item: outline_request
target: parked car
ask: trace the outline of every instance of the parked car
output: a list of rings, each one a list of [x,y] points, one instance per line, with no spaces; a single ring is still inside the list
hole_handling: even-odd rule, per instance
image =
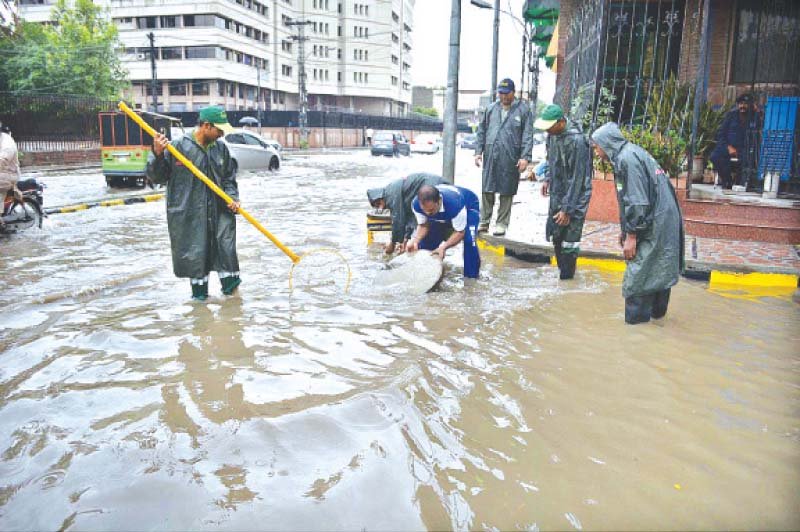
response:
[[[272,139],[267,139],[263,137],[259,136],[261,138],[270,146],[274,149],[280,154],[282,153],[283,147],[281,143],[276,140]]]
[[[410,147],[411,151],[417,153],[426,153],[433,154],[438,152],[441,148],[441,137],[434,134],[421,134],[416,136],[411,142]]]
[[[240,170],[257,170],[268,169],[274,171],[280,169],[281,159],[279,152],[271,145],[269,140],[264,138],[253,132],[237,129],[219,139],[227,145]]]
[[[409,156],[411,151],[409,142],[402,133],[394,131],[382,131],[374,134],[372,138],[371,155],[399,156],[401,154]]]
[[[473,150],[477,148],[477,135],[473,134],[469,134],[463,137],[461,144],[461,149],[471,149]]]

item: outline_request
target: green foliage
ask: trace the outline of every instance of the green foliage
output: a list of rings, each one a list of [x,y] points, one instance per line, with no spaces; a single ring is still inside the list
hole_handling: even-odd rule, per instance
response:
[[[89,0],[74,0],[74,6],[68,6],[65,0],[58,0],[52,11],[53,25],[47,25],[25,22],[20,23],[17,33],[0,38],[0,48],[3,52],[3,59],[0,63],[0,78],[5,86],[0,85],[0,89],[17,94],[45,94],[78,95],[103,99],[116,99],[129,84],[117,53],[119,44],[116,26],[105,19],[100,8]]]
[[[412,109],[412,112],[432,117],[438,118],[439,116],[437,109],[417,106]]]
[[[299,149],[304,150],[308,149],[309,148],[309,144],[308,140],[304,140],[304,139],[299,141]]]
[[[593,115],[592,107],[593,103],[592,98],[592,93],[595,86],[582,86],[572,101],[569,115],[574,123],[580,127],[583,132],[589,133],[591,128]],[[600,91],[597,108],[594,129],[608,122],[613,120],[614,112],[614,103],[617,98],[607,87],[603,86]]]
[[[673,131],[661,132],[648,128],[637,126],[622,129],[622,133],[628,141],[640,146],[650,153],[668,175],[673,178],[677,178],[681,173],[686,157],[687,144],[686,140]]]

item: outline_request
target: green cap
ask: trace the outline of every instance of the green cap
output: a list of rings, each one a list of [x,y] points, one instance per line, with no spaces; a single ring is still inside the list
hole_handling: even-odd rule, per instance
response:
[[[559,105],[551,104],[545,107],[539,117],[534,124],[534,128],[542,130],[549,130],[553,125],[564,117],[563,109]]]
[[[225,112],[223,108],[219,106],[209,106],[211,107],[206,107],[200,110],[198,119],[198,123],[208,122],[221,130],[226,134],[232,132],[233,128],[229,123]]]

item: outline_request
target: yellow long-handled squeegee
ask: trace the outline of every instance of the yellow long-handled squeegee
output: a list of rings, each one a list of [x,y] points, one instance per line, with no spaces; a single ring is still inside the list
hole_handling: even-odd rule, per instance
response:
[[[199,179],[228,204],[234,201],[230,196],[221,189],[178,150],[169,143],[166,147],[169,152]],[[292,283],[292,274],[294,267],[301,261],[302,257],[296,254],[279,240],[245,209],[241,207],[237,211],[293,261],[293,266],[289,276],[290,288]],[[150,135],[155,139],[157,132],[129,107],[123,102],[119,102],[118,108]],[[345,262],[347,268],[347,277],[345,291],[349,289],[351,274],[347,261],[335,250],[327,248],[323,250],[313,250],[307,254],[323,251],[337,255]]]

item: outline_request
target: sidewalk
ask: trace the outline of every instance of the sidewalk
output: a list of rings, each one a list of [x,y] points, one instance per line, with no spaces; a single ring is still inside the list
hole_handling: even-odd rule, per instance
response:
[[[700,279],[724,279],[726,283],[768,286],[786,286],[791,284],[796,287],[800,273],[800,248],[787,244],[778,244],[741,240],[712,239],[686,235],[686,277]],[[550,262],[553,255],[552,244],[545,240],[545,225],[549,200],[541,195],[541,183],[521,182],[512,210],[511,225],[505,237],[493,237],[490,232],[481,234],[480,239],[483,249],[535,262]],[[589,221],[585,223],[581,247],[582,262],[603,266],[602,261],[611,261],[606,265],[612,269],[622,270],[624,262],[618,240],[619,224]],[[462,184],[480,194],[480,183],[475,183]],[[751,276],[740,274],[757,274]]]

